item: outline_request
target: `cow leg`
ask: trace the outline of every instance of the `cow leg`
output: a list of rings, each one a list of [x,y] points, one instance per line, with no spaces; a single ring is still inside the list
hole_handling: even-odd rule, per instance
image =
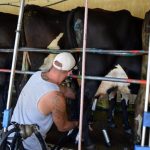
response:
[[[116,124],[114,122],[114,114],[116,102],[116,98],[117,94],[115,89],[114,91],[114,88],[112,88],[107,91],[109,98],[108,96],[109,102],[108,117],[108,126],[111,128],[115,128],[116,126]]]
[[[3,119],[2,120],[3,116],[4,107],[3,96],[3,90],[2,92],[3,88],[4,87],[0,86],[0,130],[2,128],[2,124],[1,123]]]
[[[8,85],[5,86],[0,88],[2,88],[2,90],[0,94],[0,130],[2,127],[3,115],[4,109],[5,111],[7,101],[7,97]],[[6,88],[6,86],[7,86],[7,87]]]
[[[83,122],[82,132],[83,134],[82,135],[84,142],[84,148],[87,150],[96,150],[96,147],[94,143],[91,139],[89,129],[89,125],[88,127],[89,123],[89,120],[91,111],[91,107],[89,104],[87,109],[87,106],[85,110],[84,108],[83,119],[82,124]]]
[[[83,123],[82,128],[82,137],[84,141],[84,149],[89,150],[96,150],[96,147],[94,143],[91,138],[90,133],[89,126],[89,122],[91,114],[91,109],[92,101],[85,96],[84,99],[85,99],[84,101],[83,112],[83,116],[82,125]],[[78,96],[80,96],[80,90],[78,91],[79,93],[77,95],[77,99],[81,100],[80,99]],[[78,110],[80,110],[80,101],[78,101],[78,108],[79,106]]]
[[[6,107],[7,102],[8,90],[9,82],[6,78],[6,81],[4,85],[2,86],[0,86],[0,129],[2,127],[3,115],[3,113]]]
[[[142,122],[142,117],[139,113],[135,118],[134,132],[134,142],[135,144],[139,144],[141,141],[141,136]]]
[[[121,99],[121,103],[122,111],[123,119],[124,129],[126,133],[131,134],[132,133],[131,128],[129,124],[128,117],[128,110],[127,112],[128,104],[128,98],[127,94],[123,94],[122,92],[121,96],[122,95]]]
[[[142,118],[144,109],[145,95],[145,86],[141,85],[141,86],[135,101],[135,113],[134,128],[134,142],[137,144],[141,142],[141,134],[142,122]]]
[[[83,133],[84,145],[86,150],[95,150],[96,149],[95,145],[91,139],[88,125],[89,124],[89,120],[90,112],[91,111],[87,110],[84,112],[83,119]]]

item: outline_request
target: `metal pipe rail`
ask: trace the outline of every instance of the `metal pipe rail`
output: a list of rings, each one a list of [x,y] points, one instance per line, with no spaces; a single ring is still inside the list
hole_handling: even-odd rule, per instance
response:
[[[104,77],[90,76],[85,76],[85,79],[91,80],[106,81],[118,82],[127,83],[142,84],[146,84],[146,80],[142,80],[132,79],[118,78],[108,77]],[[75,78],[82,79],[82,77],[78,75],[70,75],[70,77]]]
[[[148,110],[149,98],[150,82],[150,54],[149,52],[148,59],[147,74],[147,82],[146,86],[145,99],[144,108],[144,112],[146,112],[147,114]],[[146,134],[146,126],[143,126],[142,131],[141,146],[144,146],[145,142]],[[150,53],[150,34],[149,36],[149,49],[148,49]],[[150,133],[149,135],[149,148],[150,146]]]
[[[111,55],[126,56],[130,56],[143,55],[147,55],[148,53],[148,51],[142,50],[107,50],[92,48],[86,48],[86,52],[90,53],[105,54]],[[33,48],[32,48],[22,47],[24,48],[19,48],[18,51],[23,51],[21,52],[26,51],[31,52],[46,53],[51,53],[55,54],[63,52],[78,53],[84,52],[83,51],[83,49],[82,48],[70,49],[63,49],[59,50],[49,49]],[[0,52],[7,52],[5,53],[13,52],[13,49],[0,49]]]
[[[20,3],[20,8],[18,20],[16,33],[15,40],[13,55],[12,62],[10,77],[8,92],[7,103],[6,108],[4,112],[3,123],[4,132],[8,131],[7,130],[8,125],[10,120],[9,121],[11,112],[10,108],[11,104],[11,102],[12,92],[14,79],[15,75],[15,71],[17,56],[19,44],[20,37],[20,33],[22,22],[24,8],[25,0],[21,0]]]
[[[127,83],[142,84],[146,84],[146,80],[129,79],[121,78],[104,77],[92,76],[85,76],[85,79],[91,80],[95,80],[102,81],[102,80],[106,81],[119,82]],[[20,74],[26,74],[31,75],[35,72],[31,71],[25,71],[15,70],[15,73]],[[0,69],[0,73],[11,73],[11,70],[9,69]],[[82,76],[80,75],[69,75],[69,77],[75,78],[82,79]]]

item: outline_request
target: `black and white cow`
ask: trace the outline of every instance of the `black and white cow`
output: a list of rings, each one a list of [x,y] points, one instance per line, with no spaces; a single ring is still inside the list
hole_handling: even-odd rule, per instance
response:
[[[79,7],[71,11],[63,12],[58,11],[50,9],[45,7],[41,7],[32,5],[27,5],[25,8],[24,20],[23,25],[25,38],[27,47],[43,48],[47,48],[48,44],[54,39],[61,33],[65,35],[60,39],[59,44],[60,48],[65,49],[69,48],[82,47],[83,33],[84,8]],[[132,16],[129,11],[125,10],[115,11],[117,12],[102,10],[104,9],[89,9],[88,18],[87,41],[87,48],[100,48],[105,50],[112,49],[120,50],[137,49],[142,49],[142,41],[141,37],[142,31],[142,24],[143,20]],[[142,56],[129,57],[105,55],[100,55],[93,53],[87,53],[86,55],[85,74],[92,76],[105,76],[115,65],[120,64],[127,74],[129,78],[140,79],[141,64]],[[93,142],[90,137],[88,129],[88,119],[90,114],[92,99],[94,97],[98,87],[101,81],[85,80],[84,103],[83,131],[84,144],[87,149],[95,149]],[[31,70],[37,70],[42,63],[44,58],[45,58],[45,54],[38,54],[30,53],[31,58]],[[131,84],[130,89],[132,93],[138,93],[139,86]],[[127,119],[124,123],[126,128],[130,127]],[[81,58],[78,63],[80,72],[81,72]],[[122,104],[124,108],[128,107],[123,99]],[[80,90],[79,88],[77,97],[79,101],[80,95]]]
[[[69,12],[61,12],[52,10],[47,8],[43,8],[36,6],[31,5],[25,8],[24,25],[26,41],[27,47],[38,47],[43,48],[47,47],[50,42],[61,33],[65,34],[59,42],[60,48],[69,48],[82,47],[83,33],[84,8],[77,8]],[[87,47],[90,48],[113,49],[119,50],[138,49],[142,49],[142,41],[141,37],[142,31],[142,24],[143,20],[132,16],[127,10],[123,10],[114,12],[100,9],[89,9],[87,37]],[[86,56],[86,70],[84,74],[94,76],[105,76],[115,65],[120,64],[123,68],[127,74],[129,78],[140,79],[141,65],[142,56],[131,57],[127,56],[126,57],[120,56],[100,55],[89,53]],[[85,80],[84,105],[84,113],[83,124],[85,144],[87,148],[91,147],[92,143],[89,137],[88,127],[88,123],[89,111],[91,106],[92,100],[100,83],[101,82],[95,81]],[[138,92],[139,86],[131,84],[130,88],[131,92],[135,94]],[[129,125],[126,114],[124,112],[125,122],[124,120],[125,128],[128,129]],[[127,109],[127,104],[125,99],[121,101],[123,109]],[[81,60],[80,58],[79,67],[80,72],[81,70]],[[78,92],[78,98],[80,98],[80,89]],[[34,31],[31,29],[34,28]],[[35,56],[31,56],[32,58]]]
[[[5,13],[0,12],[0,48],[2,49],[9,48],[13,48],[14,46],[15,37],[15,33],[17,25],[18,16],[16,15]],[[9,81],[9,74],[4,73],[0,72],[0,123],[2,120],[2,113],[4,110],[6,106],[7,93]],[[9,69],[11,67],[12,53],[10,53],[0,52],[0,68],[2,69],[6,68]]]
[[[114,12],[100,9],[89,9],[88,18],[87,41],[87,48],[99,48],[107,50],[110,49],[122,50],[135,49],[142,49],[142,41],[141,37],[142,31],[142,26],[143,20],[132,16],[127,10],[123,10]],[[105,76],[115,65],[120,64],[123,68],[127,74],[129,78],[140,79],[141,63],[142,57],[140,56],[131,57],[127,56],[126,57],[120,56],[101,55],[88,53],[86,55],[86,66],[85,64],[86,70],[84,74],[94,76]],[[83,33],[84,8],[77,8],[68,13],[65,17],[65,25],[67,25],[64,31],[66,39],[68,44],[61,48],[67,48],[82,47]],[[100,83],[101,82],[95,81],[85,80],[84,104],[84,115],[83,122],[84,136],[85,144],[87,148],[92,147],[92,142],[89,137],[88,127],[88,123],[89,111],[91,107],[92,98],[93,98]],[[42,37],[42,43],[44,38],[47,42],[46,38],[51,32],[39,32],[42,23],[44,31],[49,31],[50,27],[47,24],[47,17],[42,17],[45,8],[36,7],[34,6],[28,7],[36,10],[35,13],[30,13],[33,14],[28,16],[30,25],[28,28],[34,25],[37,25],[33,27],[37,27],[38,31],[34,35],[38,34],[39,36],[43,35],[47,35],[47,36]],[[135,94],[138,92],[139,86],[137,85],[131,84],[130,88],[131,92]],[[122,99],[122,108],[127,109],[126,99]],[[126,118],[124,123],[127,130],[129,128],[129,124],[127,118]],[[80,72],[81,70],[81,60],[80,58],[79,67]],[[78,92],[78,98],[80,98],[80,89]],[[36,41],[41,39],[35,39],[35,43],[41,43]],[[41,22],[38,25],[37,20]],[[28,24],[28,20],[26,20],[26,24]],[[125,113],[123,117],[127,117]],[[47,43],[44,45],[46,46],[49,44]],[[59,30],[59,33],[63,31]],[[64,41],[65,45],[67,43]],[[30,32],[29,35],[33,32]]]
[[[117,12],[108,11],[100,9],[89,9],[88,16],[87,40],[87,48],[99,48],[107,50],[112,49],[119,50],[123,50],[142,49],[142,26],[143,20],[132,16],[129,11],[125,10],[115,11]],[[134,57],[126,56],[127,57],[121,56],[101,55],[90,53],[86,53],[85,75],[98,76],[105,76],[115,65],[120,64],[127,74],[128,78],[137,79],[141,79],[141,66],[142,56],[136,56]],[[85,114],[83,122],[83,128],[85,137],[83,138],[87,139],[87,143],[91,146],[90,141],[87,137],[88,137],[88,133],[87,126],[88,117],[91,101],[95,94],[100,82],[91,80],[85,80],[84,103],[84,107],[86,108],[84,114]],[[75,27],[70,29],[70,35],[75,35],[76,39],[77,47],[82,47],[83,28],[84,12],[84,8],[77,8],[72,11],[71,16],[72,23],[71,26]],[[130,128],[127,116],[127,105],[126,100],[123,96],[121,104],[125,111],[123,112],[124,122],[124,126],[126,130]],[[138,93],[139,85],[131,84],[130,89],[131,93],[136,94]],[[111,103],[114,104],[114,97],[112,97]],[[79,63],[80,72],[81,70],[81,60]]]

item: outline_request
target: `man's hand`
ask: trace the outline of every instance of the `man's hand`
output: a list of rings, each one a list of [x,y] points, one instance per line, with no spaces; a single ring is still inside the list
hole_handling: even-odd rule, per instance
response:
[[[75,99],[75,93],[72,88],[65,86],[60,86],[60,91],[63,93],[66,98]]]

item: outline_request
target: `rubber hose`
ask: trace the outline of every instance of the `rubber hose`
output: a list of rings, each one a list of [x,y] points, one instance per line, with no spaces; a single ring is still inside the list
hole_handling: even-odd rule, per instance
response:
[[[42,148],[42,150],[47,150],[47,148],[44,140],[40,133],[41,132],[36,131],[34,132],[40,143]]]
[[[1,149],[5,148],[3,147],[5,143],[6,145],[6,141],[8,137],[11,133],[19,131],[15,128],[14,128],[10,130],[6,133],[5,134],[2,138],[2,140],[0,144],[0,149]]]

